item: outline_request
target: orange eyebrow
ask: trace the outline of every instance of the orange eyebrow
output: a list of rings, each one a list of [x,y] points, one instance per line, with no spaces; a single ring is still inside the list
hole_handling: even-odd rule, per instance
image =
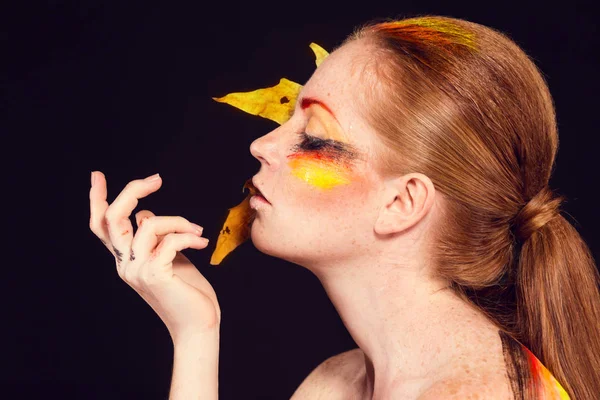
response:
[[[301,100],[301,109],[304,110],[314,104],[316,104],[320,106],[330,113],[333,117],[337,119],[334,114],[329,107],[319,100],[312,98],[306,97]]]

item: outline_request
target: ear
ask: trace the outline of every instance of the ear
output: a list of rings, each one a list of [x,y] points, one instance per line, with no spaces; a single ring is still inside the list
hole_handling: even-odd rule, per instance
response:
[[[385,186],[382,199],[383,203],[381,208],[374,228],[376,233],[382,235],[386,235],[404,231],[416,224],[427,214],[433,205],[435,194],[435,189],[433,183],[426,175],[418,173],[412,173],[385,182]]]

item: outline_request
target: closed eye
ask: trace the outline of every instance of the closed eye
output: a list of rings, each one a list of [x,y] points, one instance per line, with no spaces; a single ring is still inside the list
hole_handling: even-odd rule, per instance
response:
[[[331,140],[327,140],[319,138],[315,136],[310,135],[305,132],[301,132],[300,137],[302,140],[298,146],[301,150],[307,151],[311,151],[322,150],[327,147],[331,147]]]
[[[332,139],[324,139],[310,135],[303,131],[298,134],[301,140],[298,144],[294,145],[291,149],[293,153],[309,153],[314,152],[319,154],[324,153],[331,157],[340,160],[353,163],[355,161],[364,157],[360,151],[351,144],[342,142]]]
[[[344,145],[331,139],[323,139],[310,135],[305,132],[301,132],[299,135],[302,140],[297,146],[298,149],[304,151],[316,151],[323,150],[344,151]]]

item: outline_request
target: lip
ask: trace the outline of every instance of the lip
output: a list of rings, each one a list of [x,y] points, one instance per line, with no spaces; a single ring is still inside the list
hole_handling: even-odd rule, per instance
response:
[[[265,197],[263,192],[259,186],[256,183],[255,177],[252,178],[252,183],[254,186],[258,191],[257,195],[268,203],[271,204],[267,198]]]
[[[263,196],[259,195],[253,195],[250,199],[249,203],[251,208],[255,210],[259,210],[263,208],[265,206],[271,206],[270,204]]]

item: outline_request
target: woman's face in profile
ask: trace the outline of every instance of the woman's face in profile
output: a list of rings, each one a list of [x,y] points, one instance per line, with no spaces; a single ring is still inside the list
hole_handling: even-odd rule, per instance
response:
[[[251,229],[252,242],[260,251],[302,265],[315,265],[368,255],[369,245],[374,239],[373,226],[377,218],[379,180],[372,167],[372,151],[375,134],[359,116],[358,108],[365,87],[361,64],[367,50],[361,42],[356,41],[345,45],[328,56],[305,85],[298,98],[294,114],[289,121],[250,144],[250,151],[261,163],[259,172],[255,175],[254,182],[270,204],[260,203],[256,206],[257,214]]]

